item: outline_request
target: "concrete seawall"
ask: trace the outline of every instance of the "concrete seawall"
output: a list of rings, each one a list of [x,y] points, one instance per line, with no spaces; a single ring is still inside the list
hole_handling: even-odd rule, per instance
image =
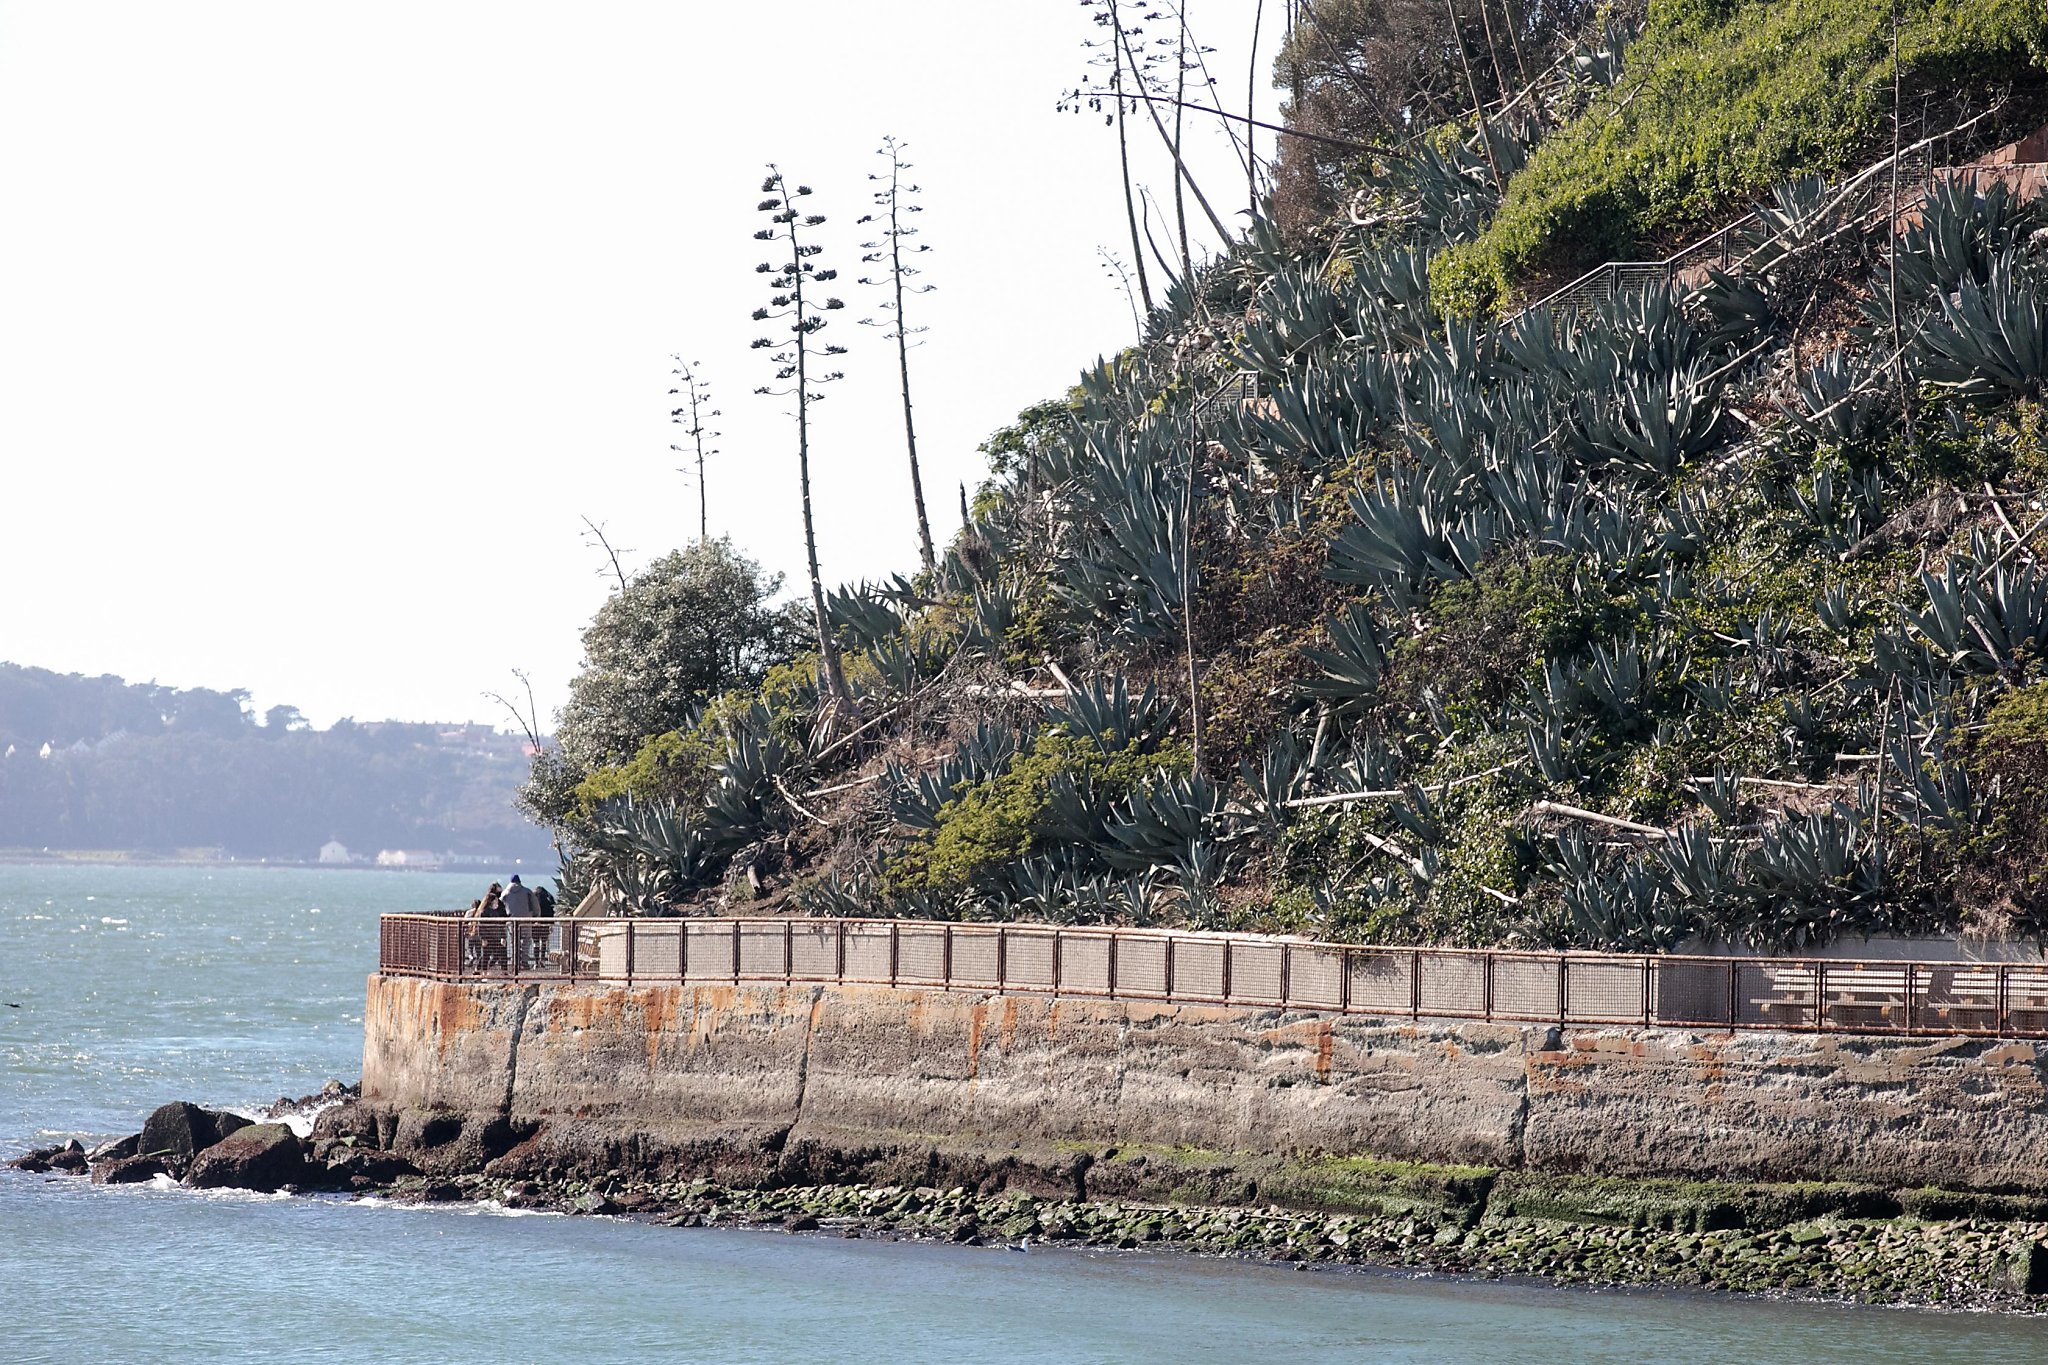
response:
[[[1363,1157],[1565,1174],[1754,1181],[1823,1180],[2048,1194],[2048,1062],[2034,1043],[1368,1020],[1263,1010],[863,987],[653,986],[634,989],[438,982],[372,975],[365,1023],[364,1102],[382,1114],[388,1140],[429,1167],[584,1170],[618,1165],[728,1179],[1003,1180],[1107,1197],[1274,1198],[1342,1204],[1327,1188],[1333,1163]]]

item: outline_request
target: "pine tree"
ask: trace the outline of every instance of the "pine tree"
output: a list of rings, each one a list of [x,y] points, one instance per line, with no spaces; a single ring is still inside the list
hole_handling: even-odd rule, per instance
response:
[[[683,363],[678,355],[671,358],[677,363],[673,373],[678,383],[668,391],[672,398],[680,397],[685,400],[671,411],[671,423],[683,428],[683,433],[691,439],[691,446],[671,443],[671,451],[687,456],[694,455],[695,476],[699,491],[700,513],[700,541],[708,540],[708,513],[705,469],[707,458],[719,452],[712,444],[722,433],[708,429],[707,422],[722,415],[712,406],[709,386],[700,376],[701,362]]]
[[[811,340],[827,326],[823,313],[844,308],[843,300],[827,296],[822,303],[806,304],[805,289],[827,284],[837,277],[836,270],[821,268],[815,259],[824,249],[804,237],[827,221],[823,214],[802,214],[795,204],[812,193],[810,186],[789,187],[781,171],[771,163],[762,185],[758,210],[768,215],[770,225],[754,233],[757,241],[782,244],[776,259],[760,263],[756,272],[771,275],[769,304],[753,312],[754,321],[787,322],[787,337],[763,336],[750,343],[757,349],[771,349],[776,381],[787,381],[791,387],[760,386],[755,393],[795,398],[802,518],[816,635],[827,686],[834,706],[851,710],[851,698],[825,603],[816,545],[810,478],[810,406],[822,399],[822,386],[843,377],[843,371],[815,372],[810,368],[813,351],[824,358],[843,355],[846,348]]]
[[[923,492],[916,443],[908,361],[909,338],[928,329],[908,326],[904,306],[905,295],[931,293],[934,285],[906,283],[922,273],[904,260],[931,251],[928,245],[910,242],[919,230],[908,225],[909,216],[923,211],[911,198],[922,190],[903,176],[912,166],[902,158],[902,145],[891,135],[877,152],[889,160],[887,175],[870,174],[870,181],[887,182],[872,196],[881,212],[863,216],[858,222],[884,224],[875,240],[863,243],[865,264],[887,264],[888,276],[862,279],[860,283],[889,291],[882,308],[887,319],[866,319],[867,324],[883,326],[898,350],[903,416],[922,565],[927,572],[935,566],[935,554]]]

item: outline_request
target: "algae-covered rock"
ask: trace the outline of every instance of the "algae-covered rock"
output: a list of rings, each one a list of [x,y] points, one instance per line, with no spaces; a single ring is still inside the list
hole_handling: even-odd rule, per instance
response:
[[[243,1127],[194,1156],[184,1180],[193,1188],[240,1188],[273,1193],[299,1181],[305,1172],[303,1147],[296,1135],[284,1124],[252,1124]]]

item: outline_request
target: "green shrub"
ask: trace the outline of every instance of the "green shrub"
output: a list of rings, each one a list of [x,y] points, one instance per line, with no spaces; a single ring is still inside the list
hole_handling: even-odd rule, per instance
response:
[[[965,788],[939,810],[936,829],[911,843],[891,861],[884,878],[885,889],[895,894],[926,892],[951,894],[985,882],[991,875],[1031,855],[1048,839],[1052,779],[1068,773],[1109,799],[1124,795],[1153,772],[1191,772],[1192,757],[1184,747],[1169,743],[1148,751],[1135,741],[1114,753],[1104,754],[1090,740],[1053,731],[1044,734],[1002,773]]]
[[[1645,239],[1700,225],[1738,200],[1798,174],[1839,171],[1869,153],[1889,119],[1892,85],[1889,9],[1870,0],[1652,0],[1643,36],[1629,49],[1621,81],[1580,116],[1545,139],[1509,184],[1501,210],[1480,238],[1444,252],[1431,266],[1432,298],[1444,310],[1468,314],[1497,301],[1530,269],[1588,265],[1630,253]],[[1900,61],[1910,88],[1990,90],[2015,76],[2038,82],[2048,66],[2048,10],[2036,0],[1901,0]]]

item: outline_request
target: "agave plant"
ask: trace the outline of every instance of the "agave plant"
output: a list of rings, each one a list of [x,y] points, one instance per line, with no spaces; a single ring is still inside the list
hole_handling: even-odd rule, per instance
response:
[[[1148,867],[1178,867],[1189,863],[1197,846],[1214,842],[1221,832],[1215,828],[1225,810],[1222,790],[1198,774],[1159,773],[1129,794],[1106,825],[1105,853],[1111,865],[1128,871]]]
[[[1149,683],[1142,694],[1133,698],[1121,674],[1092,679],[1046,710],[1048,721],[1075,736],[1089,739],[1103,754],[1114,754],[1134,745],[1142,749],[1151,749],[1169,733],[1179,708],[1170,698],[1159,697]]]
[[[1862,366],[1838,346],[1800,376],[1796,384],[1796,401],[1785,403],[1780,409],[1793,426],[1816,441],[1853,444],[1875,433],[1889,377]]]
[[[1321,677],[1306,679],[1297,686],[1305,696],[1329,699],[1338,715],[1366,704],[1375,696],[1387,662],[1386,645],[1370,611],[1363,604],[1353,604],[1340,614],[1327,619],[1324,625],[1332,643],[1329,648],[1309,647],[1303,651],[1305,659],[1323,672]]]
[[[1954,294],[1940,297],[1937,316],[1919,335],[1916,343],[1925,356],[1921,376],[1966,400],[2038,393],[2048,378],[2048,298],[2035,278],[2003,256],[1994,261],[1986,280],[1964,279]]]

